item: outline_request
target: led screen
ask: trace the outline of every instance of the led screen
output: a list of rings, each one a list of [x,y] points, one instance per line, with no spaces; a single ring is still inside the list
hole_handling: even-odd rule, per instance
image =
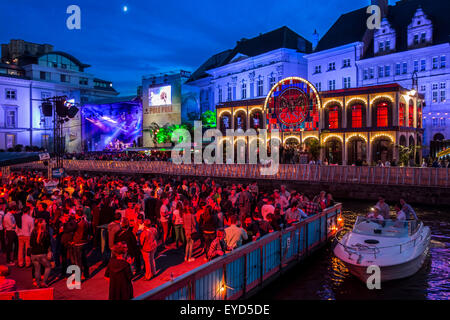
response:
[[[140,102],[132,101],[111,104],[87,105],[83,107],[83,128],[85,144],[85,150],[90,151],[118,150],[122,150],[126,148],[131,147],[138,142],[138,138],[142,135],[142,107]]]
[[[170,86],[153,87],[149,88],[149,106],[158,106],[171,105],[172,103],[171,90],[171,86],[169,85]]]

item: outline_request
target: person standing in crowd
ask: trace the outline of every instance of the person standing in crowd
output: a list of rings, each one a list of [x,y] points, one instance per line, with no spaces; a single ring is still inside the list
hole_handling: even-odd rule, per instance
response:
[[[157,230],[151,225],[151,221],[147,218],[144,222],[144,229],[140,236],[141,252],[144,260],[145,270],[145,277],[144,279],[148,281],[156,275],[155,256],[156,251],[157,247]]]
[[[60,246],[61,268],[61,277],[67,277],[67,270],[70,251],[70,244],[72,241],[77,225],[72,215],[67,212],[65,212],[61,218],[60,229],[59,228]]]
[[[247,240],[248,238],[247,232],[242,228],[237,226],[237,221],[238,223],[236,216],[232,216],[230,220],[231,225],[225,229],[225,241],[228,247],[232,250],[242,245],[242,242]]]
[[[218,229],[216,233],[216,236],[209,246],[207,254],[208,259],[207,260],[209,261],[217,257],[222,256],[227,252],[225,251],[229,251],[225,241],[224,238],[224,230],[222,229]]]
[[[173,222],[175,233],[175,237],[176,247],[178,250],[179,246],[179,243],[181,243],[180,247],[181,246],[183,246],[185,242],[185,234],[183,228],[183,206],[181,202],[177,201],[175,205],[176,206],[174,210],[173,211]]]
[[[35,227],[31,234],[30,239],[31,256],[31,260],[34,266],[36,286],[42,288],[48,287],[47,281],[51,270],[51,265],[49,255],[51,255],[50,242],[50,236],[47,230],[46,224],[44,219],[38,218],[35,222]],[[41,282],[41,265],[45,267],[43,282]]]
[[[3,226],[3,219],[5,214],[6,202],[4,199],[5,198],[0,198],[0,251],[4,253],[5,251],[6,253],[5,231],[4,227]]]
[[[199,224],[203,234],[204,242],[205,261],[208,261],[208,251],[210,247],[211,243],[214,239],[216,234],[217,224],[215,217],[212,212],[212,209],[208,206],[209,207],[205,207],[205,209],[199,220]]]
[[[160,221],[163,231],[163,245],[166,247],[169,234],[169,226],[170,212],[168,207],[169,201],[167,197],[162,199],[162,205],[160,209]]]
[[[194,244],[194,240],[193,240],[192,236],[196,231],[196,222],[192,207],[188,206],[184,206],[183,223],[184,230],[185,232],[186,242],[185,257],[185,261],[191,262],[195,260],[192,256]]]
[[[88,228],[89,230],[88,222],[85,220],[84,213],[80,208],[76,212],[75,218],[76,228],[74,232],[72,240],[70,244],[70,252],[71,262],[79,267],[82,272],[82,280],[89,278],[89,268],[87,260],[87,256],[86,252],[88,240]]]
[[[114,220],[110,223],[109,223],[107,228],[108,234],[108,242],[109,250],[114,247],[115,241],[115,236],[121,229],[121,225],[120,223],[122,219],[122,215],[118,212],[116,212],[114,216]]]
[[[126,217],[122,219],[121,226],[121,230],[115,235],[115,239],[114,243],[123,242],[127,245],[127,252],[130,259],[130,264],[135,264],[135,274],[139,274],[141,271],[141,261],[137,241],[136,235],[133,233],[133,229],[129,226],[129,222]]]
[[[109,293],[108,300],[129,300],[134,297],[132,279],[133,277],[130,265],[126,260],[126,255],[127,249],[126,245],[121,242],[119,242],[112,247],[111,252],[111,258],[106,268],[105,272],[105,276],[109,281]]]
[[[5,231],[6,247],[6,261],[7,265],[14,265],[15,256],[14,252],[17,250],[18,252],[18,241],[16,231],[16,221],[13,215],[16,213],[17,209],[16,203],[12,201],[9,205],[7,212],[3,218],[3,226]]]
[[[27,268],[31,266],[31,259],[28,253],[30,246],[30,239],[31,233],[34,228],[34,220],[29,214],[30,207],[24,207],[21,219],[21,226],[16,226],[16,231],[18,238],[18,246],[19,244],[18,253],[18,266],[21,268],[25,266]]]

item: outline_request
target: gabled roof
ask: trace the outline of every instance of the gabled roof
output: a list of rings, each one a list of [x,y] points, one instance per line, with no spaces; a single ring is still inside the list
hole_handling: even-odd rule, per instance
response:
[[[396,40],[396,51],[403,51],[407,49],[407,28],[418,8],[421,7],[433,24],[433,44],[440,44],[450,41],[450,25],[448,17],[448,12],[450,12],[450,1],[446,0],[401,0],[394,5],[389,6],[387,18],[392,27],[396,30],[397,39]],[[367,28],[366,24],[369,16],[366,12],[366,7],[341,15],[335,23],[321,39],[316,47],[315,52],[317,52],[352,43],[362,41]],[[373,55],[373,46],[369,45],[368,50],[364,56],[367,57]]]
[[[234,49],[224,51],[210,58],[194,72],[187,82],[198,80],[207,76],[206,71],[215,68],[223,66],[229,63],[239,54],[251,57],[257,56],[267,52],[282,48],[294,49],[299,52],[310,53],[312,50],[312,45],[313,44],[284,25],[283,27],[277,29],[250,39],[245,39],[238,41]]]

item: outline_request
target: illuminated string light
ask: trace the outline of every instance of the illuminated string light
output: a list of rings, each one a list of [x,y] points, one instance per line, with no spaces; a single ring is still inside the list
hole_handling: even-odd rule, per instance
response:
[[[336,138],[342,142],[343,142],[343,140],[342,136],[334,134],[332,135],[326,135],[328,136],[324,137],[323,142],[324,143],[328,142],[326,141],[332,138]]]
[[[365,105],[367,105],[367,100],[364,99],[360,97],[354,97],[352,98],[347,101],[346,102],[346,106],[348,106],[354,101],[359,101],[363,103]]]
[[[301,141],[300,137],[296,136],[287,136],[289,137],[285,137],[283,141],[284,144],[287,140],[292,138],[295,139],[300,143]]]
[[[346,142],[347,142],[354,138],[362,138],[367,144],[367,137],[365,135],[358,133],[350,135],[346,138]]]
[[[381,95],[374,97],[370,102],[371,106],[373,103],[373,102],[379,99],[386,99],[390,101],[392,103],[394,102],[393,98],[391,96],[385,95]]]
[[[375,140],[379,138],[384,137],[388,138],[393,142],[395,141],[394,137],[390,134],[386,133],[378,133],[380,134],[375,134],[375,135],[371,137],[371,143]]]
[[[338,100],[334,99],[328,101],[324,104],[323,108],[325,109],[330,103],[336,103],[340,105],[342,108],[342,102]]]

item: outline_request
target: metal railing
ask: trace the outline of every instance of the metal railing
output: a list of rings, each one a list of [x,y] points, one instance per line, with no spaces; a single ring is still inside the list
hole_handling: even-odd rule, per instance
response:
[[[89,160],[64,160],[64,166],[66,170],[71,171],[104,172],[138,174],[155,174],[230,178],[243,179],[279,180],[294,181],[361,184],[397,185],[441,187],[446,188],[450,187],[449,176],[450,168],[386,167],[354,166],[323,166],[303,164],[280,164],[278,171],[275,175],[261,175],[262,165],[248,164],[174,164],[170,162],[150,161],[111,161]],[[37,162],[19,165],[13,167],[36,169],[47,169],[42,163]]]
[[[260,287],[270,278],[281,274],[282,270],[292,266],[332,238],[342,224],[338,219],[342,212],[342,204],[339,203],[314,216],[308,218],[284,230],[268,234],[260,239],[245,245],[221,257],[215,259],[160,286],[135,298],[135,300],[232,300],[241,298],[251,291]]]

